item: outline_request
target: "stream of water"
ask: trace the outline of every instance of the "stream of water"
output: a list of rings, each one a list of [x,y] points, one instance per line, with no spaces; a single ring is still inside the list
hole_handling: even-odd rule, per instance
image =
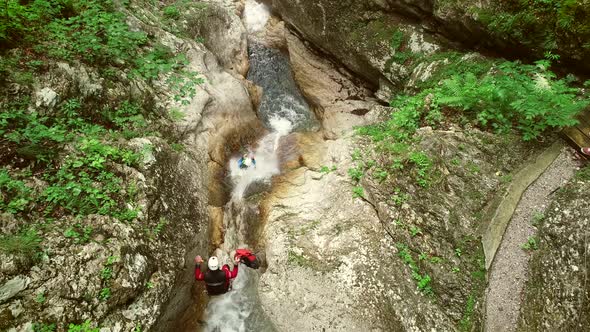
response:
[[[276,50],[267,48],[250,40],[249,46],[250,68],[248,78],[264,89],[258,114],[269,133],[247,150],[254,153],[257,165],[242,170],[238,165],[239,154],[232,158],[227,166],[229,179],[232,186],[231,198],[224,208],[224,242],[214,253],[222,261],[231,265],[230,253],[237,248],[250,247],[249,240],[256,226],[260,221],[258,213],[258,201],[246,199],[251,195],[268,189],[272,177],[280,173],[279,148],[281,144],[281,138],[296,130],[315,130],[318,123],[305,100],[299,91],[293,79],[287,56]],[[264,314],[258,296],[259,270],[254,270],[241,265],[231,291],[221,296],[211,297],[205,312],[205,331],[218,332],[275,331],[274,327]],[[244,12],[244,21],[250,34],[263,28],[269,16],[269,10],[265,5],[248,0]]]

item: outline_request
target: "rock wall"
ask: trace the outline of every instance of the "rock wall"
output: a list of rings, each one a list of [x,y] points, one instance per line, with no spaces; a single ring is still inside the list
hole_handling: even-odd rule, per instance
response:
[[[414,151],[424,151],[430,158],[430,184],[425,188],[417,183],[418,174],[410,162],[399,165],[400,171],[391,174],[392,160],[387,160],[386,153],[375,150],[372,141],[350,137],[354,127],[386,120],[391,109],[380,105],[379,100],[386,101],[391,97],[391,87],[412,92],[424,85],[437,83],[440,68],[450,64],[458,65],[487,60],[479,55],[439,54],[446,42],[442,39],[428,41],[428,34],[403,20],[394,21],[389,14],[366,14],[376,8],[349,1],[289,2],[275,1],[275,9],[290,25],[291,30],[284,30],[281,23],[271,22],[272,42],[288,50],[294,74],[302,91],[322,121],[322,134],[294,136],[302,155],[286,165],[287,172],[279,178],[265,202],[266,224],[263,234],[269,268],[262,277],[259,289],[263,306],[279,329],[290,331],[321,329],[328,331],[349,330],[425,331],[436,330],[456,330],[471,331],[483,328],[483,310],[486,273],[481,236],[502,192],[511,178],[544,144],[525,144],[516,136],[499,137],[470,128],[446,123],[447,130],[420,129],[412,142]],[[349,179],[350,169],[363,169],[363,179],[357,184]],[[391,47],[390,42],[394,34],[402,36],[401,47]],[[348,69],[367,80],[366,84],[351,74]],[[386,169],[389,177],[380,177]]]
[[[590,69],[587,18],[589,13],[586,5],[579,3],[553,8],[540,3],[522,5],[512,1],[497,1],[479,2],[468,0],[453,1],[439,0],[423,0],[419,1],[391,0],[338,1],[328,0],[316,1],[302,0],[298,1],[272,0],[273,9],[288,23],[308,40],[376,85],[385,68],[379,59],[386,59],[393,32],[400,27],[418,34],[415,38],[423,38],[436,44],[448,45],[451,40],[454,45],[493,53],[514,58],[541,59],[546,51],[560,54],[565,63],[575,70],[588,73]]]
[[[445,40],[426,33],[420,26],[410,24],[401,16],[393,12],[384,11],[371,1],[291,1],[273,0],[273,8],[290,26],[315,47],[332,56],[353,72],[371,83],[373,87],[397,85],[401,85],[407,77],[408,71],[404,68],[403,63],[395,63],[394,58],[396,50],[392,48],[391,41],[393,34],[401,31],[408,39],[408,44],[402,46],[416,53],[431,53],[439,49],[441,44],[446,44]]]
[[[175,123],[161,123],[162,137],[150,136],[121,143],[143,156],[138,169],[117,165],[118,171],[130,183],[135,183],[137,204],[141,211],[139,218],[127,224],[111,217],[95,215],[77,219],[61,218],[41,231],[44,251],[40,261],[32,264],[23,257],[13,255],[0,258],[0,331],[31,331],[35,324],[56,323],[58,331],[64,331],[70,323],[80,324],[87,321],[105,331],[130,331],[134,329],[164,331],[174,327],[175,320],[192,301],[193,273],[193,257],[198,253],[206,254],[209,250],[209,205],[223,204],[223,187],[216,186],[222,165],[235,146],[256,136],[260,131],[260,124],[253,109],[246,80],[238,74],[248,67],[240,52],[245,50],[245,34],[235,8],[220,3],[214,11],[218,15],[210,17],[209,24],[234,22],[225,38],[238,42],[235,50],[226,48],[224,37],[216,41],[213,35],[208,47],[220,53],[214,54],[193,38],[181,38],[163,29],[150,4],[132,2],[128,20],[133,29],[145,31],[177,53],[184,53],[188,60],[188,68],[197,72],[204,80],[187,106],[174,99],[175,92],[167,85],[165,77],[150,83],[136,77],[106,88],[100,75],[92,69],[80,64],[58,64],[50,66],[51,70],[38,80],[41,84],[38,107],[56,106],[62,101],[75,96],[96,104],[129,98],[142,101],[163,112],[175,109],[185,115]],[[64,237],[64,231],[72,225],[82,229],[92,227],[92,235],[82,241]],[[3,233],[10,234],[14,224],[8,215],[2,215],[0,226]],[[183,150],[172,149],[170,141],[182,144]],[[110,296],[99,299],[104,288],[109,288]]]
[[[589,236],[590,210],[587,206],[590,196],[590,173],[587,166],[578,176],[558,191],[539,226],[539,249],[533,253],[532,261],[520,316],[518,331],[582,331],[590,327],[590,289],[587,284],[590,268],[590,263],[587,257],[590,250]]]

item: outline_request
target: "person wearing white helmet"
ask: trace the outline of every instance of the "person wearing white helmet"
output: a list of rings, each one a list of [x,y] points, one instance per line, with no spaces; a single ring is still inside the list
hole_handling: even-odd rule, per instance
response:
[[[211,256],[208,261],[208,269],[203,273],[200,264],[204,262],[201,256],[195,256],[195,279],[199,281],[205,281],[206,289],[210,296],[224,294],[229,290],[231,280],[237,277],[238,271],[239,258],[235,258],[235,265],[231,272],[227,263],[220,268],[219,259],[215,256]]]

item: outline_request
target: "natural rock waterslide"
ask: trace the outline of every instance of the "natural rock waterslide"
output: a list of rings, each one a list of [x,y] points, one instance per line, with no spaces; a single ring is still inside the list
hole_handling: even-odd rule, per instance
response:
[[[214,230],[212,242],[217,247],[214,253],[223,262],[232,263],[229,254],[235,249],[245,247],[254,247],[258,241],[256,236],[259,232],[262,219],[259,210],[260,195],[271,186],[271,178],[280,173],[285,164],[295,156],[284,137],[293,131],[310,130],[317,130],[317,120],[299,91],[292,77],[287,57],[277,50],[266,47],[255,40],[255,34],[263,28],[269,15],[267,7],[248,0],[245,4],[243,19],[251,37],[248,49],[250,67],[247,78],[257,86],[252,91],[262,90],[256,102],[258,109],[258,116],[270,132],[246,149],[253,152],[256,159],[256,165],[243,170],[238,165],[238,160],[241,155],[230,159],[227,164],[227,183],[230,188],[229,199],[222,211],[222,218],[212,217]],[[237,277],[232,284],[232,291],[220,296],[209,299],[203,317],[204,322],[202,327],[204,331],[275,331],[273,323],[269,321],[261,307],[258,298],[257,286],[259,276],[258,272],[242,266]],[[197,310],[189,310],[185,316],[190,316],[182,324],[183,330],[193,330],[200,321],[193,319],[200,314]],[[264,252],[258,251],[259,259],[264,260]]]
[[[497,314],[521,331],[583,330],[590,324],[588,276],[588,198],[590,174],[582,174],[554,193],[571,174],[574,164],[566,151],[525,194],[507,231],[490,272],[485,240],[501,199],[523,169],[558,138],[548,131],[543,142],[523,143],[518,135],[484,133],[467,120],[445,112],[434,130],[423,122],[411,143],[414,161],[387,160],[386,151],[369,138],[355,135],[354,127],[385,122],[395,110],[385,105],[398,94],[418,92],[428,84],[441,85],[445,66],[474,66],[489,60],[477,54],[451,54],[454,21],[473,28],[471,17],[449,17],[457,7],[433,11],[432,1],[337,1],[325,0],[271,1],[276,18],[265,5],[252,1],[213,0],[183,3],[190,8],[162,28],[156,13],[163,7],[137,0],[126,9],[132,29],[149,31],[151,38],[188,57],[188,67],[205,79],[187,105],[176,101],[163,76],[151,81],[125,78],[115,86],[102,86],[99,72],[79,65],[60,64],[40,78],[35,107],[50,108],[74,94],[88,100],[137,98],[157,105],[156,109],[179,112],[185,116],[167,127],[165,135],[120,141],[141,155],[140,167],[120,167],[120,173],[137,184],[139,217],[128,224],[107,216],[91,215],[79,220],[60,219],[43,231],[44,257],[25,272],[18,257],[0,256],[0,330],[37,332],[36,323],[55,322],[60,332],[72,323],[103,327],[101,331],[203,329],[207,331],[451,331],[500,330]],[[259,271],[242,267],[230,293],[210,300],[194,277],[193,256],[214,253],[227,262],[232,249],[248,246],[267,259],[267,266]],[[532,204],[549,206],[539,226],[539,250],[532,253],[529,281],[525,282],[525,263],[509,272],[519,274],[522,283],[500,280],[504,255],[511,257],[506,266],[529,260],[520,247],[532,230],[513,231],[529,221]],[[86,242],[63,239],[63,230],[76,222],[95,229]],[[254,151],[259,165],[254,169],[238,169],[237,158],[245,145]],[[498,289],[513,293],[510,316],[496,310]],[[9,216],[0,216],[2,232],[15,233]],[[518,299],[507,283],[521,288],[524,296],[519,313]],[[421,179],[415,168],[420,161],[430,175]],[[96,296],[106,285],[113,294],[105,300]],[[481,35],[476,27],[457,40]],[[112,273],[106,282],[100,275],[104,266]],[[418,23],[419,19],[433,16],[436,22]],[[424,108],[436,107],[428,95]],[[394,143],[385,149],[401,149]]]

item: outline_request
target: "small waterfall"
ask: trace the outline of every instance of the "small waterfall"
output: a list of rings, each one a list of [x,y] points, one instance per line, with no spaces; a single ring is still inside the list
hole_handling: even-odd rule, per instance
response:
[[[267,22],[270,17],[270,11],[268,7],[263,3],[259,3],[253,0],[246,0],[245,4],[243,16],[243,20],[247,29],[249,33],[254,33],[263,30]]]
[[[232,158],[229,163],[230,178],[233,185],[232,198],[226,205],[224,209],[224,242],[215,254],[222,261],[231,262],[232,257],[227,254],[238,248],[248,247],[247,238],[251,232],[253,224],[259,222],[258,209],[257,203],[250,203],[244,200],[244,194],[248,192],[250,186],[263,184],[270,185],[271,178],[280,172],[277,152],[281,137],[290,132],[291,122],[283,118],[276,118],[271,122],[277,126],[274,131],[264,137],[258,142],[258,146],[255,150],[256,161],[256,167],[252,166],[247,169],[239,169],[238,164],[238,157]],[[242,265],[237,277],[234,281],[232,290],[224,295],[211,298],[205,312],[207,324],[205,331],[217,332],[274,331],[274,327],[265,317],[258,300],[257,287],[259,276],[258,271],[250,269]]]
[[[253,242],[250,238],[260,220],[258,202],[248,199],[251,195],[269,190],[272,177],[280,173],[279,151],[281,146],[281,138],[296,130],[308,130],[318,128],[318,123],[305,100],[294,82],[287,57],[276,50],[251,42],[249,50],[251,68],[247,77],[263,88],[264,92],[258,114],[270,132],[248,149],[255,157],[257,164],[246,169],[240,169],[238,162],[240,155],[231,158],[227,167],[232,188],[231,198],[224,208],[224,242],[214,253],[221,261],[232,265],[230,253],[237,248],[249,247]],[[205,312],[206,325],[203,330],[214,332],[264,332],[276,330],[265,314],[260,305],[257,286],[260,271],[241,266],[231,291],[223,295],[211,298]],[[250,33],[262,30],[270,15],[267,7],[252,0],[247,0],[244,15],[244,20]]]

